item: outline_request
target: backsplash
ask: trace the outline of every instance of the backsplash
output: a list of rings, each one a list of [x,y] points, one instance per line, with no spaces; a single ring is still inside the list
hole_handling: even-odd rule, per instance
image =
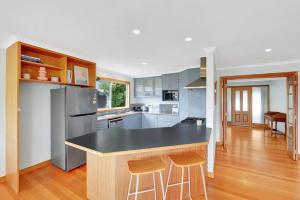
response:
[[[138,107],[147,106],[149,107],[149,112],[153,112],[166,113],[178,113],[179,111],[179,105],[178,103],[172,104],[152,104],[140,103],[130,104],[130,108],[132,111],[134,107]]]

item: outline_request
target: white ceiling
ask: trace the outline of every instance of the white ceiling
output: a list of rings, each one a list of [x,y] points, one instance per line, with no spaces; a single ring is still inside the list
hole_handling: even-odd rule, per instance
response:
[[[216,46],[216,63],[218,68],[274,62],[296,60],[300,59],[300,0],[294,0],[228,0],[224,1],[216,0],[187,0],[183,1],[169,0],[91,0],[87,1],[79,0],[53,0],[49,1],[33,0],[20,1],[14,0],[0,0],[0,41],[12,34],[28,38],[58,47],[93,59],[100,67],[135,76],[146,76],[168,72],[177,71],[183,68],[198,65],[200,56],[204,53],[203,48]],[[131,33],[133,29],[141,29],[141,34],[137,36]],[[188,43],[183,39],[188,36],[193,37],[192,41]],[[273,48],[271,53],[264,53],[265,48]],[[142,65],[142,62],[147,62],[147,65]]]

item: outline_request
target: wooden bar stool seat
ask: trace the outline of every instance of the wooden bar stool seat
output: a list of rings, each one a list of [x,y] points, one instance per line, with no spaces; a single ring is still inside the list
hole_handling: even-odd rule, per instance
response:
[[[198,155],[197,153],[193,152],[187,152],[189,153],[185,153],[177,155],[170,155],[169,157],[170,159],[174,164],[175,165],[179,167],[185,167],[203,164],[205,163],[205,160]]]
[[[203,158],[198,154],[194,152],[187,152],[182,154],[174,155],[170,155],[169,158],[171,161],[167,182],[164,199],[165,200],[167,196],[168,187],[174,186],[181,185],[181,187],[180,200],[182,200],[183,196],[183,185],[188,183],[189,187],[189,196],[191,200],[191,188],[190,167],[199,165],[202,176],[202,179],[204,190],[205,199],[207,200],[207,196],[205,183],[205,179],[203,171],[203,166],[205,163],[205,159]],[[169,184],[171,174],[173,165],[181,168],[182,172],[181,178],[181,182],[172,184]],[[184,168],[187,167],[188,171],[188,181],[184,181]]]
[[[127,199],[128,200],[131,195],[135,195],[135,200],[137,200],[138,194],[153,191],[154,193],[154,199],[156,200],[156,191],[155,174],[156,172],[160,174],[160,179],[162,191],[162,197],[164,197],[164,189],[163,185],[162,174],[161,172],[166,169],[166,164],[159,158],[148,158],[150,159],[138,160],[132,160],[128,161],[128,168],[130,175],[130,180],[128,192]],[[141,175],[150,174],[152,173],[153,179],[153,189],[138,191],[139,179],[140,174]],[[136,177],[136,189],[134,193],[129,192],[131,189],[132,177],[134,174]]]
[[[166,167],[166,165],[161,159],[157,158],[150,158],[152,159],[138,160],[134,160],[128,161],[128,168],[130,173],[133,174],[145,174],[154,172],[158,172],[164,170]]]

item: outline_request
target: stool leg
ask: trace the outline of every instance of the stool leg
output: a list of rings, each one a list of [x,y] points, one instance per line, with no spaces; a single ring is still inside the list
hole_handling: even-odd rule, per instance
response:
[[[130,179],[128,191],[127,200],[129,200],[129,195],[131,187],[132,179],[132,173],[130,176]]]
[[[182,172],[181,183],[181,187],[180,200],[182,200],[183,192],[183,186],[184,172],[184,167],[182,167]]]
[[[136,187],[135,196],[135,200],[137,200],[138,192],[139,176],[138,174],[137,176],[137,177],[136,181],[137,179],[136,183]]]
[[[172,161],[169,168],[169,172],[167,182],[166,188],[164,196],[164,200],[166,200],[167,193],[169,184],[170,177],[172,169]]]
[[[207,200],[207,196],[206,189],[205,180],[204,176],[203,169],[202,165],[200,165],[202,177],[203,185],[204,189],[205,199]]]
[[[155,175],[153,171],[153,179],[154,189],[153,187],[154,191],[154,199],[156,200],[156,188]]]
[[[189,195],[190,199],[192,199],[191,196],[191,184],[190,171],[190,166],[188,166],[188,172],[189,186]]]
[[[163,180],[161,171],[159,172],[160,176],[161,185],[163,197],[164,198],[165,193],[164,193]]]

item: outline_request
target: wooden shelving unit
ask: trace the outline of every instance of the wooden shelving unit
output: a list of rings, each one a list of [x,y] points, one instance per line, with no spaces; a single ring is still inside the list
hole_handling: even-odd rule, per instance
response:
[[[60,84],[70,85],[84,87],[95,87],[96,73],[96,63],[70,56],[35,46],[26,43],[18,42],[18,48],[19,66],[20,70],[19,71],[19,80],[22,81],[41,83]],[[79,84],[75,84],[74,66],[84,67],[88,69],[88,77],[89,81],[87,85]],[[48,81],[42,81],[37,79],[40,67],[44,67],[47,71]],[[35,57],[40,59],[43,63],[38,63],[22,60],[21,59],[21,55],[25,55]],[[72,70],[72,82],[70,83],[67,82],[67,70]],[[23,79],[21,75],[25,73],[29,73],[31,75],[31,79]],[[51,76],[55,76],[59,78],[59,82],[53,82],[49,80],[51,80]]]
[[[19,97],[20,82],[35,83],[41,83],[52,84],[69,85],[81,87],[91,87],[95,88],[96,82],[96,64],[92,62],[60,53],[21,42],[17,42],[7,48],[6,63],[6,109],[6,174],[5,179],[9,186],[17,193],[19,192],[19,177],[20,173],[19,164],[19,110],[20,106]],[[75,84],[74,77],[74,66],[80,66],[88,69],[88,75],[89,81],[87,85]],[[46,68],[48,80],[47,81],[37,80],[39,68],[42,67]],[[42,63],[38,63],[22,60],[21,59],[21,55],[25,55],[38,58],[40,59]],[[73,74],[71,83],[67,83],[67,70],[72,70]],[[24,79],[22,76],[23,73],[28,73],[31,75],[31,79]],[[59,82],[54,82],[50,81],[52,76],[56,76],[59,77]]]

